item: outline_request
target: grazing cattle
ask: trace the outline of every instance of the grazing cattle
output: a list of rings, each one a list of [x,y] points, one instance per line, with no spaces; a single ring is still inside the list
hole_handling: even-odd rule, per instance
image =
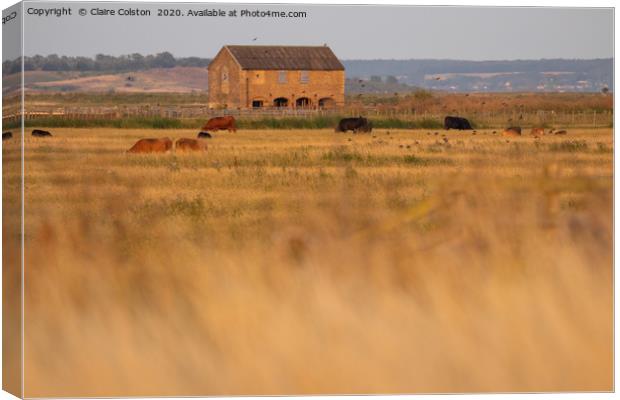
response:
[[[565,130],[558,130],[557,132],[556,130],[554,134],[557,135],[566,135],[567,133],[567,131]]]
[[[450,116],[446,116],[444,120],[444,128],[447,130],[451,129],[464,130],[472,130],[471,124],[467,119],[460,117]]]
[[[175,143],[175,151],[207,151],[207,144],[202,141],[196,139],[184,138],[179,138]]]
[[[341,119],[335,129],[335,132],[345,132],[350,130],[355,133],[360,132],[372,132],[372,123],[365,118],[361,117],[357,117],[355,118],[347,118]]]
[[[512,137],[521,136],[521,128],[519,127],[507,127],[502,133],[502,135],[508,137]]]
[[[212,138],[212,136],[209,132],[203,131],[201,131],[197,136],[197,138]]]
[[[226,130],[236,132],[236,124],[234,116],[224,116],[222,117],[215,117],[210,119],[201,129],[201,131],[218,130]]]
[[[32,136],[39,137],[51,137],[52,135],[50,132],[42,130],[36,129],[34,129],[31,133]]]
[[[12,132],[8,131],[7,132],[3,132],[2,136],[2,140],[7,140],[13,137]]]
[[[538,138],[544,135],[545,133],[544,128],[532,128],[531,132],[530,130],[530,135],[535,137]]]
[[[164,153],[170,151],[172,148],[172,140],[166,137],[167,138],[146,138],[138,140],[127,152],[130,153]]]

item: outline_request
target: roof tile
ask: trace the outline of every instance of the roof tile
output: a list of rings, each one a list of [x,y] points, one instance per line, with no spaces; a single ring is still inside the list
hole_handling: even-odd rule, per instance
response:
[[[329,47],[325,46],[251,46],[229,45],[224,47],[226,47],[244,70],[344,70],[344,66],[338,59]]]

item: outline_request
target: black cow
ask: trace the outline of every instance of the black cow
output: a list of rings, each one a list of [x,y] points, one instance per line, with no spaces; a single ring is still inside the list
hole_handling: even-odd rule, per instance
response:
[[[197,136],[197,138],[212,138],[212,136],[209,132],[203,131],[201,131]]]
[[[372,132],[372,123],[365,118],[361,117],[355,118],[345,118],[340,121],[335,129],[335,132],[345,132],[350,130],[356,133],[359,132]]]
[[[464,130],[471,130],[473,129],[467,119],[460,117],[446,116],[444,120],[444,128],[447,130],[451,129]]]
[[[37,129],[34,129],[31,134],[36,137],[51,137],[52,135],[50,132]]]
[[[7,132],[3,132],[2,136],[2,140],[7,140],[13,137],[12,132],[8,131]]]

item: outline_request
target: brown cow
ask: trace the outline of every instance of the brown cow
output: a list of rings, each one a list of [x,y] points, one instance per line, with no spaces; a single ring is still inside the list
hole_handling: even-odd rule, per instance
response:
[[[127,152],[130,153],[164,153],[170,151],[172,148],[172,139],[165,137],[167,138],[146,138],[138,140]]]
[[[521,128],[519,127],[508,127],[510,128],[506,128],[502,133],[502,136],[509,137],[520,137],[521,135]]]
[[[215,117],[210,119],[201,129],[202,131],[219,130],[226,130],[236,132],[236,127],[235,118],[232,116],[225,116],[223,117]]]
[[[544,135],[545,133],[544,128],[532,128],[530,135],[536,138],[538,138]]]
[[[176,141],[175,146],[175,151],[207,151],[207,144],[203,141],[195,139],[185,138],[181,138]]]

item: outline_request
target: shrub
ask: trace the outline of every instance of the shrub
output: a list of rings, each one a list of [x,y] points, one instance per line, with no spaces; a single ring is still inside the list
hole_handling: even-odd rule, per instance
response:
[[[452,160],[445,158],[426,158],[420,157],[413,155],[407,155],[403,157],[403,162],[410,165],[422,166],[439,165],[447,165],[452,164]]]
[[[587,149],[587,143],[584,141],[564,141],[560,143],[554,143],[550,144],[549,149],[550,151],[559,152],[572,152],[583,151]]]
[[[414,96],[415,99],[421,101],[427,100],[432,98],[433,96],[432,92],[427,90],[421,89],[419,89],[415,91],[413,96]]]
[[[337,162],[342,162],[361,161],[364,159],[362,155],[357,152],[350,151],[344,147],[338,147],[333,150],[328,151],[328,152],[323,154],[321,158],[326,161]]]

